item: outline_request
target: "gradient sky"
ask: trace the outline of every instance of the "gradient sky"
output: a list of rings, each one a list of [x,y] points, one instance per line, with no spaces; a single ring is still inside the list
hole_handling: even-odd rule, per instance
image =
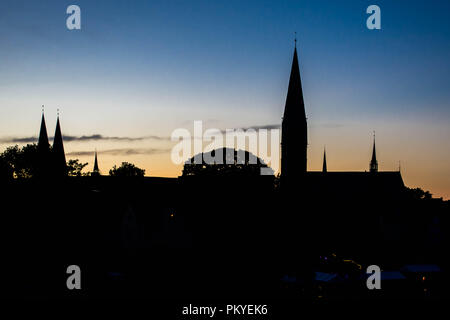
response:
[[[327,148],[328,170],[368,170],[373,130],[377,131],[377,150],[380,170],[397,170],[400,164],[406,186],[423,188],[438,196],[450,198],[450,41],[450,1],[261,1],[82,1],[43,1],[1,0],[0,5],[0,151],[17,141],[19,145],[38,134],[42,104],[44,104],[49,135],[53,135],[56,119],[56,109],[60,108],[63,134],[73,138],[65,140],[66,158],[78,158],[93,167],[93,149],[99,150],[100,169],[105,173],[115,164],[128,161],[146,169],[146,174],[152,176],[179,176],[182,167],[171,164],[169,151],[174,144],[166,140],[174,129],[182,127],[192,130],[193,120],[203,120],[206,128],[235,128],[279,124],[284,106],[292,58],[294,31],[297,31],[300,66],[309,128],[308,166],[310,170],[321,170],[323,145]],[[66,27],[66,9],[72,3],[81,7],[82,30],[69,31]],[[381,9],[381,30],[367,30],[365,8],[376,3]],[[99,134],[101,139],[78,138]]]

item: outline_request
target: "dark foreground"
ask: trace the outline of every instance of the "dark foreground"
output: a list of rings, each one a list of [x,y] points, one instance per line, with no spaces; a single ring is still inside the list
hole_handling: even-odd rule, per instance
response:
[[[446,240],[448,233],[448,207],[446,203],[416,201],[407,197],[383,199],[371,203],[365,198],[321,198],[303,193],[294,197],[274,187],[271,179],[238,181],[231,179],[213,180],[151,179],[113,179],[108,177],[86,178],[58,181],[29,181],[13,183],[2,188],[2,266],[5,279],[2,292],[6,297],[16,299],[167,299],[186,302],[202,300],[231,301],[238,299],[316,301],[411,299],[432,300],[450,297],[446,289],[449,282]],[[379,265],[382,271],[382,290],[369,290],[366,285],[368,265]],[[75,264],[81,268],[81,290],[68,290],[66,268]]]

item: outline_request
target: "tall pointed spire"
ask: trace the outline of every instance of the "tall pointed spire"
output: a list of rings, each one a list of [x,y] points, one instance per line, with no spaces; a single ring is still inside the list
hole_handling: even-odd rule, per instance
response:
[[[326,150],[324,146],[323,162],[323,165],[322,172],[327,172],[327,168],[326,155]]]
[[[296,43],[295,38],[295,45],[287,95],[282,123],[281,160],[281,173],[282,179],[298,183],[307,170],[307,123],[302,88],[299,66]]]
[[[375,137],[375,130],[374,132],[373,141],[373,145],[372,158],[370,164],[370,172],[378,172],[378,163],[376,158],[376,154]]]
[[[306,115],[303,97],[302,87],[298,59],[297,48],[295,44],[292,66],[291,70],[289,83],[283,119],[291,115],[295,117],[299,116],[302,118],[295,118],[295,121],[306,120]]]
[[[98,166],[97,151],[96,149],[95,151],[95,155],[94,166],[92,174],[94,176],[98,176],[100,175],[100,171]]]
[[[46,151],[50,150],[49,149],[49,144],[46,126],[44,112],[44,106],[42,106],[42,114],[41,121],[40,132],[38,142],[38,146],[39,150]]]
[[[59,175],[66,175],[67,171],[65,154],[64,149],[59,117],[59,110],[58,110],[56,127],[53,145],[54,166],[55,172],[55,173]]]
[[[49,173],[51,169],[51,164],[52,166],[51,159],[50,146],[48,138],[45,119],[44,112],[44,106],[42,106],[42,115],[41,120],[40,131],[38,140],[37,151],[38,155],[35,176],[41,178],[45,178]]]

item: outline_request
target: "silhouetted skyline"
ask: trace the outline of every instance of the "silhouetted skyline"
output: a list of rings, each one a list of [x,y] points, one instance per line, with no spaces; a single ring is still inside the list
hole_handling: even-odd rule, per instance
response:
[[[72,301],[110,299],[167,299],[177,302],[242,300],[266,301],[271,316],[278,317],[273,299],[295,304],[309,301],[322,308],[329,302],[382,301],[387,299],[425,301],[448,298],[448,246],[450,201],[438,197],[450,197],[449,109],[450,95],[445,85],[450,80],[447,14],[450,4],[428,5],[413,0],[406,8],[397,2],[380,1],[374,10],[381,10],[381,30],[370,30],[366,10],[369,2],[305,1],[191,1],[81,1],[69,7],[81,13],[81,30],[71,29],[65,12],[67,3],[51,0],[42,4],[8,0],[0,5],[0,47],[0,101],[0,187],[6,201],[2,201],[5,279],[3,290],[9,298]]]
[[[366,170],[372,151],[372,130],[377,130],[377,151],[380,170],[398,170],[400,160],[405,184],[425,188],[437,196],[450,197],[449,110],[448,76],[449,61],[448,32],[450,25],[445,16],[449,4],[442,2],[409,1],[408,5],[383,1],[377,3],[382,9],[382,31],[370,31],[365,28],[367,2],[338,4],[332,1],[305,3],[291,1],[280,7],[264,1],[215,3],[203,2],[175,3],[138,1],[130,8],[126,1],[104,2],[79,1],[84,22],[80,31],[67,31],[65,23],[67,3],[52,1],[37,3],[18,1],[1,1],[0,10],[4,16],[0,21],[2,74],[0,78],[0,149],[28,137],[38,137],[40,105],[45,104],[49,134],[55,131],[56,109],[60,108],[63,133],[75,139],[64,141],[67,159],[79,158],[92,168],[95,147],[101,157],[100,168],[109,168],[123,161],[130,161],[145,169],[150,176],[179,176],[182,168],[169,162],[171,145],[166,139],[174,128],[191,128],[193,120],[203,120],[209,127],[234,128],[280,124],[288,82],[294,34],[297,30],[300,63],[309,128],[308,169],[322,170],[323,145],[327,144],[327,165],[329,171]],[[85,138],[97,134],[97,140]]]

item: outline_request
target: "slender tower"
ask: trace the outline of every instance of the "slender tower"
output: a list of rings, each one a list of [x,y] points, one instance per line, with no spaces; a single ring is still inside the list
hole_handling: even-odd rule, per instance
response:
[[[59,116],[59,111],[58,111],[56,128],[55,133],[53,145],[53,150],[54,168],[53,173],[54,171],[55,175],[61,176],[65,176],[67,173],[66,161],[63,143],[63,140],[61,132]]]
[[[326,151],[324,147],[323,161],[323,165],[322,172],[327,172],[327,168],[326,155]]]
[[[307,122],[304,103],[299,66],[296,45],[296,39],[292,65],[286,101],[282,123],[281,156],[281,179],[289,185],[303,183],[303,179],[307,169]]]
[[[44,106],[42,106],[42,116],[41,121],[40,132],[38,142],[38,148],[39,152],[48,152],[49,150],[49,143],[46,126],[44,112]]]
[[[100,171],[98,166],[97,151],[95,151],[94,167],[93,168],[92,176],[98,176],[100,175]]]
[[[48,175],[51,170],[51,161],[50,146],[48,138],[45,119],[44,112],[44,106],[42,106],[42,114],[41,121],[40,130],[37,147],[37,163],[36,172],[34,172],[35,176],[38,177],[43,178]]]
[[[370,172],[378,172],[378,163],[376,157],[375,137],[375,133],[374,131],[373,145],[372,158],[370,164]]]

